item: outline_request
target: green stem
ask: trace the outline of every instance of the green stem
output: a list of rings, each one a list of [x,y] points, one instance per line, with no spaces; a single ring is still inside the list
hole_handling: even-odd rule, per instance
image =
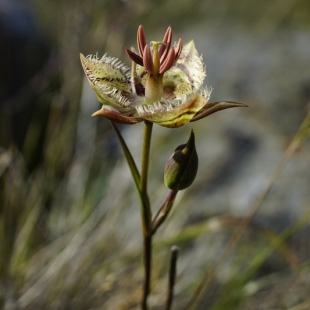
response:
[[[178,192],[177,190],[170,190],[168,194],[166,199],[163,204],[160,208],[154,219],[152,223],[152,234],[154,235],[159,227],[165,220],[170,212],[172,208],[176,197]]]
[[[143,139],[142,160],[141,173],[140,186],[141,194],[143,198],[142,207],[142,219],[143,235],[145,236],[150,234],[151,228],[151,217],[152,217],[150,205],[148,201],[147,186],[148,171],[149,163],[150,148],[152,131],[153,124],[145,120],[144,135]]]
[[[143,289],[143,293],[141,305],[142,310],[147,310],[148,308],[147,302],[148,296],[150,292],[151,272],[152,252],[152,215],[147,192],[147,184],[148,174],[149,160],[151,140],[152,130],[153,124],[147,121],[145,121],[143,142],[142,157],[141,175],[140,184],[140,189],[142,197],[142,227],[144,242],[144,267],[145,275]]]

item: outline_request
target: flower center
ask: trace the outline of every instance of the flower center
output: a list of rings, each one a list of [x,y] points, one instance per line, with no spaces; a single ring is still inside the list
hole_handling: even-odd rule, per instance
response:
[[[174,48],[170,48],[172,39],[172,30],[169,26],[162,41],[153,41],[148,45],[146,40],[143,27],[140,25],[137,35],[137,40],[139,52],[139,55],[130,50],[126,49],[127,54],[131,58],[133,62],[145,68],[147,74],[147,78],[145,86],[145,104],[152,104],[161,100],[163,93],[163,74],[173,66],[180,56],[182,49],[182,41],[180,38],[177,44]],[[152,52],[150,45],[152,46]],[[133,82],[134,78],[132,78]]]
[[[152,44],[153,52],[153,57],[147,57],[146,61],[148,62],[148,66],[152,68],[151,72],[153,73],[149,74],[148,74],[146,83],[145,88],[145,100],[147,104],[151,104],[158,101],[162,98],[163,94],[163,72],[162,74],[158,73],[160,72],[160,63],[159,46],[165,44],[164,42],[158,42],[152,41],[151,44]]]

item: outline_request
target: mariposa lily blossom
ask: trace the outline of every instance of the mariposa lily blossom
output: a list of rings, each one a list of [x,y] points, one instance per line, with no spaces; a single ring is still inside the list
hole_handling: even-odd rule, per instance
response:
[[[86,57],[81,54],[81,63],[90,85],[102,105],[101,109],[93,114],[93,116],[103,116],[117,123],[130,124],[135,124],[145,120],[166,127],[179,127],[207,116],[217,111],[233,107],[241,107],[246,105],[231,101],[208,102],[211,94],[211,88],[203,87],[203,83],[206,76],[206,70],[202,58],[196,50],[194,42],[191,41],[183,46],[181,38],[171,48],[172,38],[172,30],[169,26],[162,41],[158,42],[152,41],[147,44],[143,26],[139,26],[137,36],[138,54],[129,49],[125,49],[132,62],[131,69],[116,58],[105,55],[100,59],[96,56],[90,55]]]

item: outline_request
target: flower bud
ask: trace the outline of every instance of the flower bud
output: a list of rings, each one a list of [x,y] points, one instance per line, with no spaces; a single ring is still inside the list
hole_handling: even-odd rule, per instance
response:
[[[195,138],[193,130],[188,141],[188,142],[177,147],[171,157],[167,161],[164,173],[164,181],[167,187],[172,190],[182,190],[190,186],[193,182],[196,176],[198,168],[198,158],[195,146]]]

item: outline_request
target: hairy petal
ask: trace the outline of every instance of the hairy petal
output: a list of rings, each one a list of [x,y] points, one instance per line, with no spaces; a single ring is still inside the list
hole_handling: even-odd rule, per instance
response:
[[[189,79],[188,75],[178,68],[174,66],[167,71],[166,71],[163,78],[164,97],[172,99],[176,98],[180,98],[193,92],[193,88],[191,84],[190,77]]]
[[[200,94],[196,93],[185,97],[181,100],[169,100],[157,102],[150,105],[141,105],[136,107],[139,116],[149,121],[165,127],[175,128],[176,127],[180,127],[188,123],[196,114],[206,103],[208,99]]]
[[[131,103],[130,99],[131,95],[130,73],[130,69],[124,65],[117,59],[104,55],[101,59],[91,56],[85,57],[81,53],[81,63],[89,83],[96,94],[99,101],[103,104],[108,104],[120,109],[130,109]]]
[[[96,84],[104,84],[120,90],[126,91],[130,92],[130,68],[123,64],[116,58],[110,57],[105,54],[100,60],[97,56],[90,55],[86,57],[82,54],[80,54],[80,57],[83,69],[91,85]]]
[[[204,80],[206,76],[206,71],[202,59],[199,55],[192,40],[184,46],[178,59],[174,66],[170,70],[165,73],[163,82],[164,86],[170,86],[166,89],[173,90],[173,94],[167,94],[168,98],[173,95],[176,97],[189,94],[194,92],[200,89],[203,84]]]

